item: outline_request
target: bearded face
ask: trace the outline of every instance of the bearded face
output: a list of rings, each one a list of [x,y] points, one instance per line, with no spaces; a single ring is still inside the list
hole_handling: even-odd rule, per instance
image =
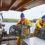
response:
[[[45,20],[42,20],[40,23],[41,26],[44,27],[45,27]]]

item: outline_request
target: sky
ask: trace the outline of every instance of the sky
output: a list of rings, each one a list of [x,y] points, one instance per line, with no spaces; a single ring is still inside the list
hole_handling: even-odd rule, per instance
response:
[[[28,18],[30,20],[36,19],[43,16],[45,13],[45,4],[44,4],[37,6],[33,8],[23,11],[24,14],[26,18]],[[10,11],[2,11],[4,19],[5,18],[11,18],[20,19],[20,16],[22,12],[17,11],[13,11],[9,10]]]
[[[43,16],[45,13],[45,4],[43,4],[38,6],[37,6],[28,10],[24,11],[24,13],[26,16],[28,18],[32,20],[32,19],[36,19]]]

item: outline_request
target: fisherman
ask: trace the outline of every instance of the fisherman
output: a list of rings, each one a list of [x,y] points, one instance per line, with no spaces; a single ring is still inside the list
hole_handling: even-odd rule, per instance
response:
[[[40,29],[44,27],[45,29],[45,15],[43,16],[36,21],[36,28],[34,32],[34,35],[37,35],[40,31]]]
[[[21,18],[20,21],[17,22],[17,25],[21,25],[19,24],[23,25],[27,25],[27,29],[26,27],[23,31],[23,32],[25,36],[26,37],[27,37],[29,33],[29,29],[28,28],[30,28],[32,25],[31,21],[26,18],[25,17],[23,13],[21,13],[20,18]],[[19,42],[20,38],[18,36],[17,43],[19,45],[19,44],[20,40]]]

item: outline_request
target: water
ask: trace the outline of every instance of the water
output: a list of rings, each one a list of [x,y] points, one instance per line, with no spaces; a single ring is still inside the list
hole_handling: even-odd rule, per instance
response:
[[[9,33],[9,29],[11,26],[17,24],[15,23],[7,22],[3,22],[4,25],[5,23],[5,28],[4,26],[5,30],[5,32],[6,30],[8,35]]]
[[[9,33],[9,29],[12,25],[16,25],[16,23],[14,22],[3,22],[4,25],[5,23],[5,28],[4,26],[5,30],[5,32],[6,30],[8,35]],[[34,32],[35,27],[35,23],[32,23],[32,26],[30,30],[31,33]]]

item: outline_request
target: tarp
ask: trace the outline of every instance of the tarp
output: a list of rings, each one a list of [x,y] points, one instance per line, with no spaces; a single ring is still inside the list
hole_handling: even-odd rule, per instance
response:
[[[32,38],[22,40],[25,42],[29,45],[45,45],[45,40],[40,39],[36,37],[32,37]]]

